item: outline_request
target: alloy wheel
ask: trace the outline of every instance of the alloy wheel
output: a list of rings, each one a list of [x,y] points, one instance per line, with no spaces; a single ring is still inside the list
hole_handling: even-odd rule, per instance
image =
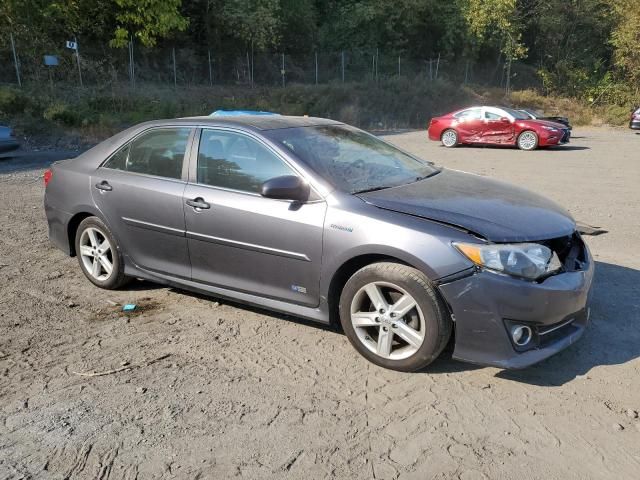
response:
[[[456,145],[457,143],[457,135],[455,131],[451,130],[448,130],[443,133],[442,138],[442,142],[445,147],[452,147]]]
[[[368,284],[361,288],[352,299],[350,312],[351,322],[358,338],[367,349],[380,357],[393,360],[399,360],[407,358],[415,354],[425,340],[425,322],[423,314],[415,299],[404,289],[390,282],[377,281]]]
[[[111,276],[113,272],[113,253],[111,244],[105,234],[98,229],[93,227],[88,227],[81,234],[79,245],[79,254],[81,257],[84,268],[94,279],[103,282],[108,280]]]
[[[537,136],[532,132],[525,132],[520,135],[518,141],[519,147],[524,150],[531,150],[535,148],[537,144]]]

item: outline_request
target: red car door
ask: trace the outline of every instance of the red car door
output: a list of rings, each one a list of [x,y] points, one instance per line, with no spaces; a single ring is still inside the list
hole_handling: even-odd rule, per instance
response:
[[[456,129],[459,135],[459,141],[463,143],[475,143],[480,141],[484,126],[482,119],[482,113],[480,108],[473,108],[458,114]]]
[[[485,111],[484,115],[481,140],[482,143],[495,144],[513,143],[514,139],[514,128],[512,122],[506,117],[502,117],[495,113]]]

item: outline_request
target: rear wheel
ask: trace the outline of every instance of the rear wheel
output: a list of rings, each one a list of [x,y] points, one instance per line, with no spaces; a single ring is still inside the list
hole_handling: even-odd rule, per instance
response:
[[[452,327],[448,310],[423,273],[411,267],[396,263],[382,262],[369,265],[356,272],[345,285],[341,295],[339,308],[342,327],[353,346],[368,360],[382,367],[402,371],[414,371],[424,367],[433,361],[445,347],[450,336]]]
[[[535,150],[538,146],[539,141],[538,136],[535,132],[531,131],[523,131],[519,136],[517,142],[518,147],[522,150],[528,151]]]
[[[94,284],[105,289],[116,289],[127,283],[129,279],[124,274],[124,261],[115,239],[105,224],[98,217],[88,217],[82,221],[78,227],[75,240],[75,249],[80,266],[86,277]]]
[[[441,141],[444,146],[448,148],[456,147],[458,144],[458,135],[456,131],[452,129],[448,129],[443,132],[441,137]]]

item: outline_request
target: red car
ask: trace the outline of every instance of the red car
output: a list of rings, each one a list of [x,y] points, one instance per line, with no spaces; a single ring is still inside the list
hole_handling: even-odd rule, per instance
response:
[[[553,146],[568,143],[570,138],[570,130],[564,125],[554,122],[543,120],[534,120],[523,112],[508,108],[483,106],[459,110],[443,116],[432,118],[428,128],[429,139],[442,142],[445,147],[454,147],[461,144],[504,145],[517,146],[523,150],[533,150],[539,147]]]

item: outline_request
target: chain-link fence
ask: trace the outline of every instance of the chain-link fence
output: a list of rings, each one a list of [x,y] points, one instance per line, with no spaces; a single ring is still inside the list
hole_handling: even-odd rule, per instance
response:
[[[130,43],[128,48],[116,49],[103,45],[77,44],[78,49],[60,47],[43,50],[21,50],[19,44],[4,38],[0,46],[0,84],[35,84],[99,86],[117,85],[141,88],[146,84],[181,87],[210,85],[285,86],[292,84],[323,84],[335,82],[355,82],[378,81],[396,77],[404,77],[426,82],[443,79],[459,84],[471,84],[505,88],[507,84],[507,66],[503,59],[492,64],[446,58],[442,56],[421,59],[418,55],[398,55],[376,49],[296,54],[277,52],[224,52],[213,49],[176,46],[146,48]],[[541,87],[533,68],[523,63],[513,63],[510,67],[512,88]]]

